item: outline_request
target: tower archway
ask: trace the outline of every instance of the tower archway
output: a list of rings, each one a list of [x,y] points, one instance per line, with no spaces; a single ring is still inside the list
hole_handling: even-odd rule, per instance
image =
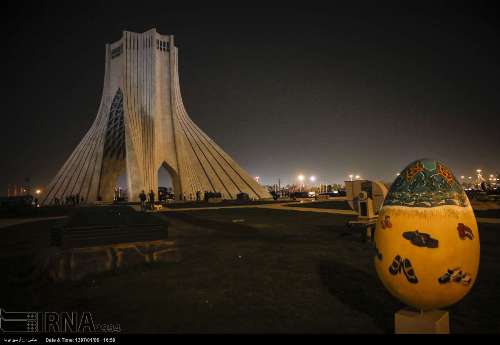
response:
[[[182,193],[180,186],[180,182],[178,174],[175,171],[169,164],[164,161],[159,167],[157,172],[158,184],[158,198],[160,201],[165,197],[170,199],[179,200]]]

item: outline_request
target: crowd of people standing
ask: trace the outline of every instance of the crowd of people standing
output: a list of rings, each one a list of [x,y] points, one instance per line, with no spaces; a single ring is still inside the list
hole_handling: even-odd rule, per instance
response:
[[[73,194],[65,197],[65,199],[54,198],[54,205],[57,206],[77,206],[84,203],[84,198],[78,194]]]
[[[149,207],[150,210],[154,210],[155,200],[155,194],[153,190],[150,190],[150,191],[147,196],[144,190],[143,189],[139,195],[139,197],[141,205],[141,209],[142,211],[146,211]],[[149,205],[146,205],[146,200],[149,199]]]
[[[217,192],[196,191],[195,195],[189,193],[189,200],[184,193],[180,193],[177,200],[182,201],[192,200],[201,201],[207,201],[210,197],[217,198],[222,198],[222,194]],[[152,189],[147,195],[143,189],[139,195],[139,199],[142,211],[150,210],[154,210],[155,203],[155,199],[156,195]],[[165,197],[162,200],[162,194],[159,192],[157,201],[161,203],[161,202],[166,200]],[[176,200],[176,194],[170,194],[172,200]],[[195,196],[195,199],[192,197]]]

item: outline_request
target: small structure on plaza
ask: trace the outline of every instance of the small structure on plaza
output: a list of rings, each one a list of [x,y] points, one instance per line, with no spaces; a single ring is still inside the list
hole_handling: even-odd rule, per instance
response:
[[[373,215],[379,214],[378,213],[388,192],[388,190],[384,183],[380,181],[360,180],[356,180],[352,181],[345,181],[346,191],[346,199],[350,207],[356,212],[361,213],[360,202],[368,201],[371,205],[370,207],[373,211]],[[365,205],[367,203],[361,203]]]
[[[437,309],[446,307],[458,302],[469,292],[477,277],[480,253],[479,234],[474,212],[462,187],[448,168],[440,162],[428,159],[420,159],[407,166],[395,180],[380,210],[376,228],[374,244],[376,253],[374,260],[376,270],[380,279],[391,294],[416,311],[402,310],[396,314],[396,332],[449,332],[448,313]]]
[[[136,212],[131,206],[104,206],[76,208],[63,223],[52,229],[50,249],[43,253],[37,263],[38,268],[37,272],[47,276],[54,281],[69,280],[78,280],[90,275],[103,272],[116,271],[146,263],[161,262],[175,262],[179,260],[179,255],[174,241],[168,239],[168,224],[162,217],[153,217],[143,212]]]
[[[348,221],[347,226],[353,229],[360,229],[363,239],[369,237],[373,241],[374,232],[378,213],[388,192],[387,188],[381,181],[359,180],[355,180],[353,181],[345,181],[346,191],[346,200],[349,206],[357,213],[358,217],[357,219]]]

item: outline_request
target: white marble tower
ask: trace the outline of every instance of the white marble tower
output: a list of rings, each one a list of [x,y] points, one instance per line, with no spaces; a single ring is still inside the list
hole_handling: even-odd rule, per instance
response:
[[[100,198],[104,201],[112,201],[118,176],[127,171],[129,200],[137,202],[139,193],[143,190],[147,193],[151,189],[157,192],[158,184],[157,170],[163,165],[172,177],[176,199],[181,193],[186,199],[195,198],[196,192],[219,192],[227,199],[234,199],[238,193],[243,192],[255,199],[270,198],[269,192],[252,178],[190,119],[184,107],[181,96],[178,72],[178,50],[174,44],[174,37],[162,35],[153,29],[142,33],[124,31],[121,40],[106,45],[105,74],[102,98],[94,123],[59,171],[46,190],[43,204],[52,204],[55,198],[62,200],[67,196],[77,194],[84,198],[84,203],[92,203]],[[221,130],[227,130],[227,126],[221,124]]]

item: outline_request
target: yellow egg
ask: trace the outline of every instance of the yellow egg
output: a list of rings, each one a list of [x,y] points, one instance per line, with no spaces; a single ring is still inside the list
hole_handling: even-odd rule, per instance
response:
[[[404,303],[420,310],[438,309],[454,304],[463,298],[470,290],[476,279],[479,265],[480,247],[478,228],[473,210],[463,189],[448,168],[438,161],[422,159],[408,165],[393,183],[381,209],[376,227],[374,242],[377,254],[374,259],[377,274],[389,292]]]

